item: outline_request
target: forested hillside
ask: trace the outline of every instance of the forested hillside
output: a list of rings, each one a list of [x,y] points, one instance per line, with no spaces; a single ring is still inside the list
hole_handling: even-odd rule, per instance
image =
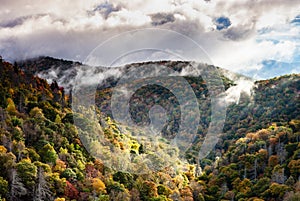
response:
[[[0,200],[50,200],[61,201],[65,200],[138,201],[190,200],[201,201],[229,200],[276,201],[282,200],[295,201],[300,199],[300,114],[299,110],[300,74],[288,75],[272,79],[255,82],[250,96],[242,93],[237,102],[228,102],[226,119],[222,135],[214,150],[204,159],[200,161],[200,167],[197,167],[193,151],[201,147],[209,122],[209,95],[204,81],[187,76],[185,78],[191,86],[200,103],[201,119],[196,140],[186,156],[187,161],[178,161],[174,164],[149,173],[139,174],[117,171],[108,167],[99,159],[90,154],[83,145],[78,134],[80,130],[74,124],[74,115],[89,125],[91,120],[72,112],[71,103],[72,95],[56,82],[49,83],[45,80],[34,75],[32,71],[22,71],[17,63],[13,65],[1,60],[0,67]],[[96,99],[99,110],[99,123],[104,136],[118,149],[136,156],[144,155],[149,156],[157,147],[146,149],[143,143],[134,138],[134,129],[123,130],[111,117],[109,104],[112,90],[117,81],[112,79],[98,87]],[[148,122],[147,115],[152,102],[144,98],[151,94],[167,96],[167,100],[174,102],[174,112],[170,114],[170,127],[163,129],[165,139],[172,138],[172,134],[177,128],[178,107],[175,98],[168,92],[157,86],[140,88],[131,100],[133,105],[131,112],[140,123]],[[238,85],[237,81],[222,75],[226,90]],[[169,149],[169,143],[161,141],[158,147],[162,150]],[[26,63],[27,69],[35,69],[34,64]],[[181,62],[171,64],[175,67],[182,66]],[[48,65],[54,67],[56,63]],[[70,66],[79,64],[70,63]]]

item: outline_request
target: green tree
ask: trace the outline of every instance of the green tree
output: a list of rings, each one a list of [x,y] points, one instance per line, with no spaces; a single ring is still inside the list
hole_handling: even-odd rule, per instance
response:
[[[28,159],[24,159],[17,163],[16,168],[17,168],[17,172],[19,176],[25,185],[31,187],[35,184],[35,180],[37,176],[37,167]]]
[[[7,194],[8,190],[8,182],[2,177],[0,177],[0,195],[6,196],[5,195]]]
[[[130,173],[120,172],[121,171],[117,172],[113,175],[113,179],[116,181],[117,181],[122,184],[124,184],[125,187],[131,189],[133,184],[133,177]]]
[[[271,181],[269,178],[265,177],[262,178],[261,177],[253,187],[252,192],[255,195],[259,195],[268,189],[270,185]]]
[[[76,173],[70,168],[65,169],[62,173],[61,176],[67,179],[68,180],[73,180],[77,178]]]
[[[39,155],[41,156],[42,162],[46,163],[50,163],[55,164],[56,160],[57,160],[58,156],[54,148],[49,143],[45,145],[44,145],[42,149],[40,150]]]

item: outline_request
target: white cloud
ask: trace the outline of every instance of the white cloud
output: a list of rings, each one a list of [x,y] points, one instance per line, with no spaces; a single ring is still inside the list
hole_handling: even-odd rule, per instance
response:
[[[101,0],[97,1],[91,0],[84,1],[78,0],[70,0],[64,1],[54,0],[41,3],[37,0],[25,1],[18,1],[2,0],[0,10],[0,54],[6,59],[12,60],[44,55],[48,55],[63,58],[84,60],[85,56],[100,43],[117,34],[134,29],[147,28],[155,25],[159,27],[177,31],[190,37],[202,46],[204,50],[208,52],[214,64],[223,67],[236,70],[248,68],[259,68],[261,61],[269,59],[290,62],[299,49],[299,43],[300,27],[289,23],[299,14],[300,3],[293,0],[288,0],[283,3],[281,0],[261,0],[254,3],[250,0],[225,1],[221,0],[208,1],[194,0],[159,0],[147,1],[137,0],[125,1],[121,0],[109,1]],[[220,31],[216,30],[215,19],[222,16],[228,17],[232,25]],[[170,21],[159,21],[160,15]],[[152,23],[154,19],[150,16],[156,16],[157,23]],[[268,30],[262,33],[261,30]],[[275,40],[277,43],[270,42]]]
[[[289,62],[293,59],[293,55],[296,48],[296,46],[293,42],[287,41],[280,42],[275,44],[271,41],[263,41],[258,43],[253,39],[237,43],[233,42],[229,43],[224,49],[220,49],[218,53],[214,56],[213,60],[214,64],[236,71],[240,69],[244,69],[246,68],[250,69],[257,68],[261,68],[260,63],[266,59],[271,60],[271,59],[280,61],[285,62]]]
[[[240,98],[242,94],[246,94],[249,97],[251,97],[252,90],[254,86],[254,82],[250,80],[249,80],[240,79],[235,82],[236,84],[236,86],[233,86],[226,90],[225,95],[225,100],[227,104],[234,103],[239,104]]]
[[[121,9],[123,10],[116,12],[112,14],[112,16],[107,19],[106,24],[109,27],[126,26],[130,25],[131,26],[140,26],[145,25],[151,22],[151,18],[150,17],[145,15],[140,11],[129,11],[125,9]]]

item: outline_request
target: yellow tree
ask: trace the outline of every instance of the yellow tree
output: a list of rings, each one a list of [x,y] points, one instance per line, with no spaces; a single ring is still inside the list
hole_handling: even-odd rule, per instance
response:
[[[13,100],[11,98],[7,98],[7,102],[8,104],[6,109],[9,114],[12,115],[16,115],[17,111]]]
[[[103,181],[102,181],[98,178],[93,178],[92,181],[92,186],[94,191],[98,193],[106,193],[106,187]]]

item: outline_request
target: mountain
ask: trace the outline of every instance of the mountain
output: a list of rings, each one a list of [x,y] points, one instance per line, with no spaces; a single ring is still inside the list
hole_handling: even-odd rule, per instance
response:
[[[67,90],[71,87],[68,80],[73,80],[76,75],[76,67],[81,66],[83,65],[79,62],[76,62],[60,59],[44,56],[40,57],[26,60],[17,62],[14,64],[18,66],[18,67],[26,72],[31,74],[36,75],[45,79],[51,84],[54,80],[57,81],[60,86],[64,86]]]
[[[300,142],[299,98],[300,74],[293,74],[254,82],[247,78],[204,64],[194,64],[190,62],[173,62],[167,61],[132,64],[121,68],[109,69],[102,68],[92,69],[79,63],[59,60],[47,57],[43,57],[35,60],[13,64],[0,60],[0,67],[0,162],[0,200],[163,200],[297,200],[300,196]],[[162,69],[169,67],[175,79],[155,79],[140,87],[128,98],[130,107],[128,111],[137,127],[115,120],[114,109],[110,103],[114,102],[116,89],[126,92],[140,84],[139,79],[128,82],[127,78],[134,78],[147,75],[152,67]],[[183,89],[180,84],[183,78],[190,87],[198,104],[200,114],[196,134],[192,136],[186,149],[177,149],[171,142],[175,139],[185,145],[186,139],[175,138],[183,119],[179,116],[186,114],[181,110],[191,101],[185,84]],[[213,150],[208,150],[209,154],[198,162],[198,154],[206,145],[205,140],[209,132],[209,125],[217,120],[211,118],[214,112],[221,114],[221,110],[214,111],[212,100],[222,94],[223,102],[217,102],[223,109],[226,104],[225,115],[215,117],[225,117],[222,132]],[[57,72],[54,77],[56,81],[50,83],[36,75],[48,76],[53,71]],[[204,78],[206,70],[214,70],[219,76],[211,76],[209,81]],[[90,103],[84,101],[95,99],[97,108],[89,107]],[[196,108],[190,108],[188,117],[195,115]],[[212,88],[218,84],[221,79],[224,88]],[[151,122],[156,128],[147,127]],[[73,86],[75,90],[65,91]],[[122,115],[123,107],[118,110]],[[92,86],[85,85],[93,82]],[[92,120],[97,116],[97,121]],[[161,85],[166,84],[167,88]]]

